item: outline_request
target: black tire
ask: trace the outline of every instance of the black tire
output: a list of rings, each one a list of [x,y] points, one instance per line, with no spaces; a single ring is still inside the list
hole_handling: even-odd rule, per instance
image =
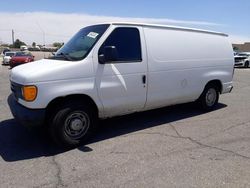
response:
[[[63,147],[69,148],[73,148],[85,143],[88,139],[93,133],[96,126],[97,119],[97,115],[91,106],[87,104],[80,104],[76,101],[72,101],[62,105],[56,108],[54,112],[49,119],[50,119],[49,124],[49,131],[52,138],[57,144]]]
[[[244,68],[245,66],[245,68],[249,68],[249,61],[246,61],[245,64]]]
[[[208,84],[205,88],[203,92],[199,98],[198,101],[199,104],[202,109],[202,110],[206,111],[210,111],[214,109],[218,103],[219,97],[219,90],[217,86],[213,84]]]

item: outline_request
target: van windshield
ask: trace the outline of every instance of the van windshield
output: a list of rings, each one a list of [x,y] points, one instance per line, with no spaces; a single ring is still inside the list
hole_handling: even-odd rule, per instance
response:
[[[87,27],[82,29],[77,33],[64,45],[58,50],[54,56],[50,57],[50,59],[57,59],[69,61],[76,61],[84,59],[88,54],[91,50],[95,44],[100,38],[107,29],[109,26],[109,24],[103,24],[101,25],[96,25]]]

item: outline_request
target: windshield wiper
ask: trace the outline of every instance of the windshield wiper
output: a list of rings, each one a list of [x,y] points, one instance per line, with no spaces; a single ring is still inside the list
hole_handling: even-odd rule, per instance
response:
[[[72,61],[72,59],[69,55],[62,52],[60,53],[55,55],[54,57],[61,56],[65,59],[69,61]]]

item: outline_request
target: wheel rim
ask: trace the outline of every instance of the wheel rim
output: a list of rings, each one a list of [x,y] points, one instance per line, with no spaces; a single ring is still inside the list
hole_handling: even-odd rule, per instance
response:
[[[215,89],[214,88],[210,88],[210,90],[209,88],[206,94],[206,104],[209,106],[213,106],[215,104],[217,97],[217,93]]]
[[[90,122],[89,117],[86,113],[82,112],[74,112],[70,114],[69,114],[65,121],[64,126],[64,131],[68,137],[69,136],[72,139],[79,139],[83,137],[86,133],[89,128],[89,126]]]

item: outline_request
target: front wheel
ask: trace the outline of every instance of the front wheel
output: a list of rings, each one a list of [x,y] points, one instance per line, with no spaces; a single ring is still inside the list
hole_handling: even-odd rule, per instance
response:
[[[245,68],[249,68],[249,61],[246,61],[245,64],[244,68],[245,66]]]
[[[219,92],[218,87],[214,86],[216,85],[210,84],[206,86],[198,101],[203,110],[208,111],[210,111],[214,109],[218,103],[219,97]]]
[[[50,121],[50,128],[49,126],[51,136],[55,141],[58,144],[65,147],[75,147],[79,145],[84,143],[90,136],[93,133],[97,118],[95,113],[93,109],[89,105],[85,104],[80,104],[76,102],[70,102],[67,104],[65,104],[55,110],[55,113],[51,116]]]

